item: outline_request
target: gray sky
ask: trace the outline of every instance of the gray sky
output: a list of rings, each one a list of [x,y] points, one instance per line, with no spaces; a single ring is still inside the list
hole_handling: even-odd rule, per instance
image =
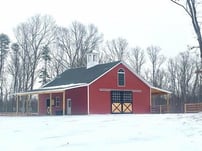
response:
[[[128,40],[129,46],[133,47],[138,46],[144,49],[152,44],[162,48],[162,52],[165,56],[172,57],[176,56],[178,53],[187,49],[187,45],[193,45],[196,43],[195,36],[191,25],[191,21],[184,11],[184,10],[171,3],[170,0],[98,0],[0,0],[1,9],[0,10],[0,33],[6,33],[11,39],[13,36],[13,30],[19,23],[24,22],[30,17],[39,14],[45,15],[46,14],[53,16],[59,26],[68,26],[73,21],[78,21],[84,24],[92,23],[98,27],[99,32],[104,33],[104,40],[110,40],[114,38],[122,37]]]

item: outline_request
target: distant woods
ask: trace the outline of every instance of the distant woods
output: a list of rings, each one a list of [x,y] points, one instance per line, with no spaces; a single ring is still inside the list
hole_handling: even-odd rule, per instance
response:
[[[53,17],[49,16],[36,15],[32,17],[20,24],[14,29],[15,41],[10,41],[8,35],[4,34],[0,34],[0,111],[8,111],[12,110],[11,106],[15,93],[25,91],[32,90],[35,85],[42,85],[48,82],[67,69],[82,67],[86,66],[86,53],[96,50],[99,51],[100,55],[99,62],[104,63],[121,60],[125,62],[137,73],[143,78],[154,86],[169,90],[173,93],[171,97],[171,102],[175,111],[180,110],[183,103],[192,102],[197,102],[202,101],[200,98],[201,93],[199,89],[199,75],[194,73],[200,68],[198,53],[193,53],[188,50],[182,52],[174,58],[167,58],[164,56],[160,47],[152,45],[144,49],[138,46],[134,47],[131,47],[126,38],[120,37],[106,41],[103,34],[99,32],[98,28],[94,24],[85,25],[77,21],[73,22],[67,27],[62,27],[57,25]]]

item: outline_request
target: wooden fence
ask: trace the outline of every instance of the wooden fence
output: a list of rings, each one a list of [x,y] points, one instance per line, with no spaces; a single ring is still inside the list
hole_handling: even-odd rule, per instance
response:
[[[27,113],[17,112],[19,113],[13,112],[0,112],[0,116],[35,116],[39,114],[37,113],[30,113],[32,112]]]
[[[184,104],[184,112],[187,113],[195,113],[202,112],[202,103],[187,103],[189,104]]]
[[[169,105],[154,105],[156,106],[151,106],[150,111],[152,113],[169,113],[170,111]]]

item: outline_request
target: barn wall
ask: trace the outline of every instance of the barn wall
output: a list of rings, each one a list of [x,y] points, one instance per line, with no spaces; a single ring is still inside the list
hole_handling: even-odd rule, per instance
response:
[[[46,100],[50,98],[49,96],[51,95],[48,94],[39,94],[38,99],[39,97],[39,115],[46,115],[47,113]]]
[[[109,72],[94,82],[89,86],[90,96],[89,95],[90,102],[89,107],[90,105],[90,114],[103,113],[107,114],[112,112],[111,111],[111,94],[109,90],[111,89],[124,90],[139,90],[142,92],[133,92],[133,112],[136,113],[149,113],[150,111],[150,88],[122,64],[119,64],[119,65]],[[125,72],[125,86],[118,86],[118,79],[117,75],[119,68],[123,68]]]
[[[53,115],[60,114],[62,113],[63,99],[63,94],[62,92],[60,93],[52,93],[52,98],[53,102],[52,109],[52,113]],[[39,110],[39,115],[47,115],[47,107],[46,100],[50,98],[50,94],[39,94],[39,107],[40,105]],[[60,102],[59,105],[60,106],[56,106],[55,102],[56,104],[55,99],[57,97],[58,97]]]
[[[77,88],[71,89],[66,91],[66,101],[69,97],[72,101],[72,109],[71,107],[72,114],[77,114],[75,115],[83,114],[87,114],[87,87],[79,87],[81,88]],[[65,107],[66,109],[66,106]]]

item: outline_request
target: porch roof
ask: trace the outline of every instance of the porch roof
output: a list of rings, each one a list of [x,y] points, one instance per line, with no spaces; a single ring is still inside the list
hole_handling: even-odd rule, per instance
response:
[[[35,89],[31,91],[16,93],[16,95],[24,95],[35,94],[39,94],[44,93],[42,94],[47,93],[54,93],[61,92],[66,90],[80,87],[86,86],[89,84],[83,83],[79,83],[75,84],[61,85],[59,86],[45,87],[37,89]]]
[[[162,89],[155,87],[152,86],[151,89],[151,94],[154,95],[162,95],[171,94],[172,92]]]

